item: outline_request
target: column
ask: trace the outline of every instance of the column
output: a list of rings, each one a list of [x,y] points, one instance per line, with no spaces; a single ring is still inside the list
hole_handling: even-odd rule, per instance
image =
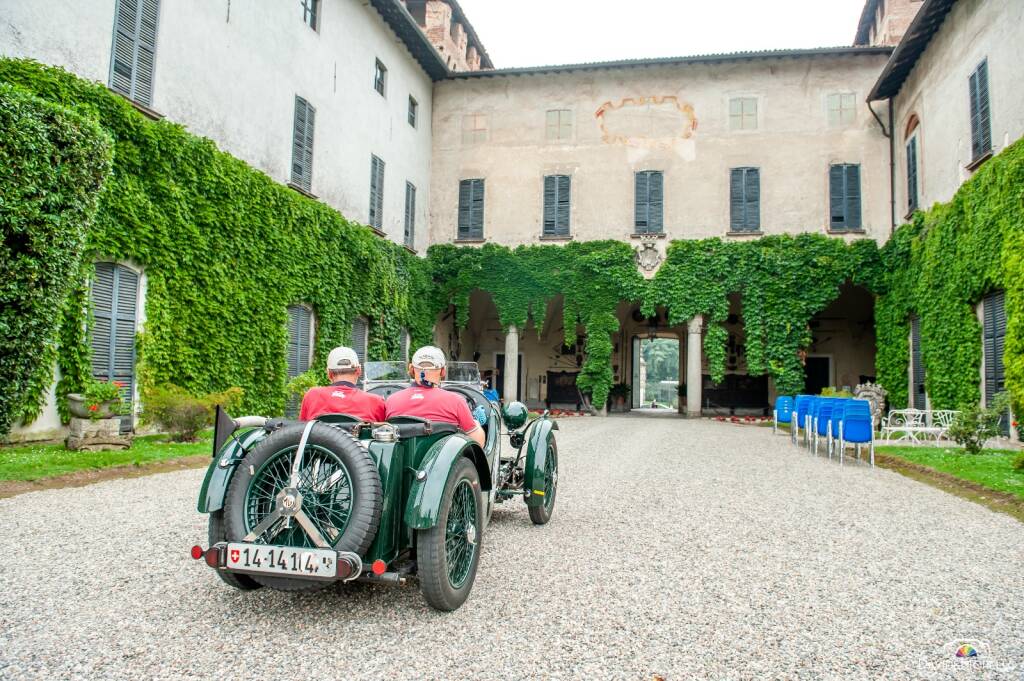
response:
[[[686,365],[685,360],[688,355],[686,351],[687,341],[687,334],[680,332],[679,335],[678,349],[679,357],[678,361],[679,373],[679,386],[685,385],[685,379]],[[683,403],[687,400],[683,394],[678,394],[677,412],[680,414],[686,414],[686,409]]]
[[[505,340],[505,361],[503,383],[503,394],[505,403],[518,399],[518,331],[515,325],[511,325],[508,330]]]
[[[702,352],[702,338],[703,318],[699,314],[688,322],[687,333],[686,372],[687,416],[694,417],[699,417],[701,413],[702,366],[701,362]]]

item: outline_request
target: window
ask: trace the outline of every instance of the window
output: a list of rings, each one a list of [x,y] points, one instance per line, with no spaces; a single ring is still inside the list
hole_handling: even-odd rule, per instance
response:
[[[911,316],[911,360],[912,382],[913,387],[910,399],[910,407],[917,409],[927,409],[927,400],[925,384],[925,372],[921,347],[921,334],[920,319],[916,316]]]
[[[351,347],[356,353],[361,365],[365,365],[367,357],[369,323],[365,317],[358,317],[353,320],[351,333],[352,335]]]
[[[385,163],[380,159],[372,154],[371,160],[370,196],[369,215],[369,225],[378,231],[382,231],[382,211],[384,180]]]
[[[124,386],[120,391],[122,397],[130,402],[133,398],[135,383],[135,343],[137,320],[137,308],[140,284],[140,275],[126,266],[109,262],[97,262],[90,286],[90,296],[92,307],[89,332],[91,373],[94,378],[104,381],[118,381]],[[133,416],[127,416],[121,419],[120,432],[130,432],[133,425]]]
[[[828,95],[828,123],[830,127],[841,127],[854,123],[856,116],[856,105],[853,93],[837,93]]]
[[[400,346],[400,351],[402,359],[405,363],[408,363],[410,358],[410,351],[411,339],[409,331],[406,328],[401,329],[399,342]]]
[[[559,110],[548,110],[546,113],[546,138],[549,140],[570,140],[572,137],[572,110],[561,109]]]
[[[860,164],[837,164],[830,166],[829,180],[830,192],[830,218],[829,227],[831,231],[861,230]]]
[[[315,117],[315,108],[301,97],[296,96],[295,101],[293,136],[293,146],[291,183],[307,192],[311,192],[311,187]]]
[[[918,167],[917,136],[913,135],[908,141],[906,147],[907,181],[907,206],[908,214],[917,210],[918,206]]]
[[[989,89],[987,69],[987,60],[984,60],[972,73],[969,78],[971,133],[973,160],[978,160],[990,152],[992,147],[991,138],[991,126],[989,100]]]
[[[475,113],[477,114],[469,114],[463,117],[463,143],[477,143],[486,141],[488,132],[488,118],[487,114]]]
[[[985,296],[982,301],[983,325],[984,390],[986,407],[991,407],[997,394],[1005,390],[1005,366],[1004,362],[1005,342],[1007,320],[1005,306],[1005,291],[997,291]],[[1009,436],[1009,420],[1005,412],[1000,418],[999,427],[1003,436]]]
[[[300,0],[303,10],[303,20],[308,26],[314,30],[318,30],[318,24],[320,4],[321,0]]]
[[[571,187],[571,175],[552,175],[544,177],[543,202],[543,236],[569,236],[569,231]]]
[[[375,61],[374,89],[382,96],[386,96],[386,91],[387,69],[379,59]]]
[[[404,244],[410,248],[414,248],[415,225],[416,188],[412,183],[408,182],[406,184],[405,204],[404,227]]]
[[[485,181],[481,179],[467,179],[460,182],[458,202],[458,216],[457,239],[483,239],[484,195]]]
[[[741,97],[730,99],[729,107],[730,130],[753,130],[757,129],[757,99],[754,97]]]
[[[117,0],[116,5],[110,76],[110,87],[115,91],[144,106],[152,106],[153,82],[159,11],[159,0]]]
[[[760,232],[759,202],[760,198],[760,191],[759,168],[746,167],[730,169],[730,232]]]
[[[663,229],[663,173],[659,171],[644,171],[635,173],[635,233],[661,233]]]
[[[417,128],[418,108],[418,103],[416,99],[410,95],[408,101],[408,124],[414,128]]]
[[[288,379],[293,378],[309,370],[313,354],[313,314],[310,308],[304,305],[293,305],[288,307]]]

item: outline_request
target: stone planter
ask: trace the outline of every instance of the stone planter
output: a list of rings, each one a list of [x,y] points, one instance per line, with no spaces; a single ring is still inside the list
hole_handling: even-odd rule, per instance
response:
[[[83,419],[109,419],[117,416],[116,411],[119,400],[111,400],[100,404],[97,410],[93,412],[88,409],[84,395],[76,393],[69,393],[67,397],[69,411],[72,416]]]

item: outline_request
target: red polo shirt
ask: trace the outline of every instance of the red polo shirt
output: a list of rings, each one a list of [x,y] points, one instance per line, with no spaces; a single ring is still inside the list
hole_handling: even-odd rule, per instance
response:
[[[386,400],[386,417],[401,416],[413,416],[429,420],[454,424],[467,434],[480,426],[473,417],[465,399],[459,394],[437,387],[429,388],[416,384],[393,394]]]
[[[385,404],[382,397],[362,391],[347,381],[341,381],[328,386],[311,388],[304,396],[300,411],[300,420],[305,421],[312,420],[322,415],[335,413],[346,414],[367,421],[379,422],[385,419]]]

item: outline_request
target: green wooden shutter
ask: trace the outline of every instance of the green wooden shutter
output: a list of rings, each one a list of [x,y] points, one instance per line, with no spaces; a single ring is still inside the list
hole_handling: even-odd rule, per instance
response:
[[[483,179],[477,179],[472,181],[472,195],[470,209],[470,237],[479,239],[483,237],[484,203],[484,190],[485,188]]]
[[[470,230],[470,220],[472,189],[472,180],[461,180],[459,186],[458,211],[457,238],[462,239],[469,238]]]
[[[984,376],[985,404],[991,406],[996,395],[1005,390],[1005,368],[1004,361],[1006,326],[1005,295],[1004,291],[997,291],[984,297],[982,304],[983,308],[983,350],[985,371]],[[1004,436],[1009,436],[1009,423],[1008,414],[1003,414],[1000,420],[1000,430]]]
[[[650,173],[649,186],[649,217],[648,232],[653,233],[661,233],[663,230],[663,173],[659,171]]]
[[[411,248],[415,247],[414,246],[416,187],[411,183],[407,181],[406,186],[405,206],[404,225],[404,244]]]
[[[737,232],[743,230],[745,225],[745,204],[743,187],[744,183],[744,168],[734,168],[730,170],[730,231]]]
[[[907,144],[906,151],[907,173],[907,205],[909,213],[917,210],[918,204],[917,159],[917,137],[912,137]]]
[[[556,232],[556,215],[557,187],[557,176],[544,176],[543,197],[543,219],[542,234],[545,236],[553,236]]]
[[[843,165],[831,165],[829,171],[829,178],[830,230],[841,231],[847,228],[846,213],[847,204],[845,191],[846,173]]]
[[[911,349],[913,380],[913,392],[911,396],[910,407],[918,409],[926,409],[925,370],[922,357],[921,346],[920,320],[916,316],[911,318]]]
[[[745,215],[745,222],[744,226],[747,231],[756,232],[760,230],[760,183],[759,168],[747,168],[744,177]]]
[[[635,233],[647,233],[649,224],[649,174],[645,172],[637,172],[635,175],[635,216],[634,227]]]
[[[110,76],[110,88],[145,106],[152,106],[153,81],[159,13],[159,0],[118,0],[115,9],[115,21]]]
[[[972,152],[974,160],[991,151],[991,128],[987,66],[987,60],[984,60],[969,77],[970,111],[972,139]]]
[[[565,236],[569,234],[571,187],[571,177],[567,175],[553,175],[544,177],[543,216],[543,236]]]
[[[361,365],[365,364],[368,344],[368,323],[366,319],[362,317],[357,317],[352,324],[352,348],[356,353],[359,359]]]
[[[315,108],[301,97],[296,95],[293,125],[293,146],[291,182],[307,192],[311,192],[311,186],[313,155],[313,146],[315,123]]]
[[[127,267],[107,262],[96,263],[90,291],[92,307],[92,323],[90,327],[90,339],[92,375],[99,380],[120,382],[123,386],[120,391],[122,397],[130,402],[134,393],[135,339],[137,320],[137,304],[139,289],[139,276]],[[132,417],[128,415],[121,420],[121,432],[129,432],[132,428]]]
[[[372,154],[371,159],[370,204],[369,209],[369,224],[377,230],[382,230],[382,212],[385,163],[380,159]]]
[[[862,225],[861,214],[860,166],[856,164],[849,164],[845,166],[845,174],[846,228],[851,230],[860,229]]]

